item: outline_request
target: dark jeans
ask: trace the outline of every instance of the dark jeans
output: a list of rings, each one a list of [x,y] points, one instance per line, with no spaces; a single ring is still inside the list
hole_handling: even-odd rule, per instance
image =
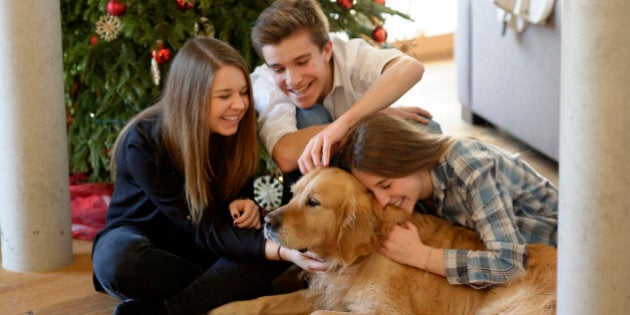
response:
[[[126,226],[114,229],[101,236],[95,245],[93,253],[93,261],[94,275],[107,293],[122,300],[129,299],[162,301],[171,314],[201,314],[226,303],[236,300],[248,299],[271,294],[271,282],[292,264],[286,262],[272,261],[244,262],[215,257],[205,257],[201,260],[190,257],[183,258],[181,254],[173,254],[178,250],[160,248],[148,235],[138,228]]]
[[[307,127],[326,124],[332,122],[333,120],[329,112],[320,104],[315,104],[312,108],[306,109],[296,108],[296,114],[297,128],[302,129]],[[292,196],[291,187],[302,175],[299,169],[288,173],[283,173],[283,191],[281,205],[288,203]]]

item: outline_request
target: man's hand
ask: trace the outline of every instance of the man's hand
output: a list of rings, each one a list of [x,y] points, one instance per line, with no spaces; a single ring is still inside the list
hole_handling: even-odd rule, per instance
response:
[[[430,119],[432,119],[432,115],[426,110],[419,107],[389,107],[380,111],[384,113],[400,117],[404,119],[410,119],[418,122],[424,124],[428,124]]]
[[[321,166],[328,166],[335,146],[346,134],[350,126],[344,126],[339,120],[334,122],[316,135],[308,142],[298,161],[299,168],[302,173],[305,174],[314,169]]]

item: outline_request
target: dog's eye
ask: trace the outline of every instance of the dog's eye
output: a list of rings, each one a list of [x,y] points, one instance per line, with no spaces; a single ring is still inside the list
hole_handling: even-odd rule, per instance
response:
[[[309,197],[307,201],[307,205],[310,207],[316,207],[320,205],[319,201],[316,199],[312,197]]]

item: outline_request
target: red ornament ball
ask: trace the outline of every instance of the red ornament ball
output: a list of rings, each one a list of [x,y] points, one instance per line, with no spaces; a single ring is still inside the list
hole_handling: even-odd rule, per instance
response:
[[[352,8],[354,5],[354,0],[337,0],[337,4],[342,8],[347,10],[348,9]]]
[[[107,9],[110,14],[115,16],[119,16],[123,14],[126,10],[126,5],[115,0],[110,0],[107,5]]]
[[[385,5],[385,0],[374,0],[374,2],[381,5]]]
[[[387,37],[387,31],[381,26],[377,26],[372,32],[371,36],[373,40],[374,40],[379,43],[383,43],[386,41]]]
[[[153,50],[152,53],[152,58],[156,60],[158,64],[163,64],[169,61],[171,52],[169,51],[171,50],[166,47],[161,47],[161,48]]]
[[[92,47],[96,45],[97,45],[98,41],[98,37],[97,36],[93,36],[89,39],[89,43]]]
[[[187,10],[193,7],[193,4],[194,6],[193,0],[176,0],[177,6],[178,8],[183,10]]]

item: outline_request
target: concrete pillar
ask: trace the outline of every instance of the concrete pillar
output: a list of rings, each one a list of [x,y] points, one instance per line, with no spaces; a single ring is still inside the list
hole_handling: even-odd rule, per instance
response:
[[[630,86],[630,33],[627,29],[627,21],[630,10],[630,0],[568,0],[562,2],[561,103],[559,182],[560,195],[559,234],[558,314],[630,314]]]
[[[0,211],[2,266],[9,271],[23,272],[53,270],[73,262],[71,229],[65,108],[64,101],[60,0],[0,0]]]

